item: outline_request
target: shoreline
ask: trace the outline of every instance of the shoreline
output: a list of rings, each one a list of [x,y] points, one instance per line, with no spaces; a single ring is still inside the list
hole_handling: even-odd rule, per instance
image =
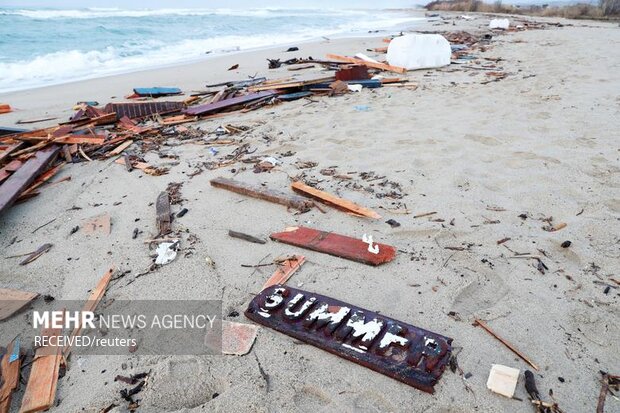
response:
[[[65,85],[85,81],[142,72],[169,68],[188,65],[205,62],[212,58],[216,58],[228,55],[233,55],[241,53],[248,53],[272,49],[276,49],[289,46],[319,42],[323,39],[327,38],[335,40],[342,39],[351,39],[369,37],[373,37],[373,34],[384,32],[390,32],[410,29],[412,24],[416,22],[423,22],[428,19],[424,16],[424,10],[409,9],[395,10],[384,9],[379,11],[408,15],[408,17],[403,17],[406,21],[393,24],[388,27],[381,27],[358,32],[352,31],[343,31],[328,33],[315,37],[303,39],[297,41],[293,40],[280,43],[253,47],[241,50],[225,50],[230,49],[240,48],[240,45],[225,47],[223,51],[217,50],[208,50],[202,55],[175,62],[166,63],[152,67],[141,67],[115,73],[109,73],[93,77],[85,77],[72,80],[63,80],[58,82],[45,85],[40,85],[23,89],[16,89],[0,91],[0,99],[9,94],[55,86]],[[417,12],[420,16],[414,16]]]

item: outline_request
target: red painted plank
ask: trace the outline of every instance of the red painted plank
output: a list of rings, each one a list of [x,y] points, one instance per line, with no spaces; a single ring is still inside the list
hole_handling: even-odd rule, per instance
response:
[[[59,150],[59,146],[51,146],[51,147],[38,151],[33,157],[29,159],[14,173],[0,186],[0,213],[12,205],[18,197],[22,191],[28,187],[47,167],[55,158]]]
[[[276,91],[271,90],[252,93],[246,95],[223,100],[213,103],[209,103],[191,107],[185,110],[184,113],[190,115],[202,115],[223,109],[247,103],[249,102],[267,97],[276,95]]]
[[[396,254],[396,250],[394,247],[384,244],[373,243],[373,246],[377,245],[379,249],[378,255],[368,251],[370,245],[362,240],[343,235],[314,229],[305,227],[293,227],[282,232],[270,234],[270,238],[277,241],[304,248],[336,256],[354,261],[376,266],[393,260]]]

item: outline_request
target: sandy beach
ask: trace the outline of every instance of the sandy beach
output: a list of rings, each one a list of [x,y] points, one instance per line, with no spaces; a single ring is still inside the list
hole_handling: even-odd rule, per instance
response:
[[[473,322],[480,318],[538,365],[535,377],[542,397],[570,413],[595,411],[600,389],[600,370],[620,375],[620,53],[620,29],[617,23],[525,18],[532,21],[559,22],[563,25],[493,35],[489,47],[471,62],[435,69],[412,71],[400,76],[418,84],[417,88],[384,87],[332,97],[318,96],[184,125],[210,140],[222,124],[247,130],[231,136],[238,144],[217,146],[215,156],[208,145],[184,142],[173,134],[156,150],[144,154],[149,165],[170,168],[166,175],[151,176],[115,163],[116,158],[68,164],[50,181],[71,180],[43,187],[39,196],[13,206],[0,217],[0,287],[31,291],[60,300],[84,300],[112,263],[127,274],[111,283],[104,300],[222,300],[224,320],[252,323],[242,314],[276,266],[244,268],[292,254],[303,254],[307,261],[287,285],[331,297],[452,338],[462,375],[446,369],[431,395],[263,326],[249,354],[241,356],[73,356],[58,384],[56,405],[49,412],[99,412],[113,404],[112,413],[129,411],[118,391],[129,386],[113,378],[151,370],[147,384],[137,396],[141,412],[534,412],[521,377],[513,400],[493,393],[485,387],[493,363],[525,370],[531,367]],[[371,37],[334,39],[298,44],[298,52],[286,53],[284,47],[211,57],[199,62],[0,95],[15,111],[0,116],[0,126],[16,127],[19,119],[58,117],[31,127],[51,126],[69,118],[77,101],[115,102],[139,86],[177,86],[188,94],[211,84],[258,75],[271,79],[325,74],[320,66],[296,72],[267,68],[267,59],[363,53],[382,60],[386,56],[366,50],[384,46],[382,38],[398,33],[380,32]],[[371,233],[375,241],[395,246],[399,251],[393,262],[374,267],[272,241],[260,246],[227,236],[230,229],[268,239],[270,233],[301,225],[356,237]],[[382,220],[363,219],[325,206],[300,215],[285,207],[212,187],[209,180],[220,176],[286,191],[295,178],[379,212]],[[136,279],[153,261],[154,250],[143,242],[156,236],[154,201],[172,183],[180,183],[181,204],[171,206],[173,214],[186,207],[187,214],[173,221],[174,230],[182,232],[181,250],[174,261]],[[477,15],[471,20],[458,19],[458,14],[442,13],[443,20],[421,22],[411,30],[488,33],[489,16]],[[253,156],[274,157],[282,163],[269,172],[253,173],[254,164],[238,163],[210,171],[205,165],[234,151],[241,144],[249,144]],[[4,332],[30,328],[30,310],[53,307],[40,296],[29,308],[0,323]],[[110,235],[70,230],[102,212],[111,214]],[[25,267],[10,257],[32,251],[47,242],[54,248]],[[492,61],[507,77],[493,82],[480,67]],[[620,411],[620,402],[608,395],[605,412]],[[25,384],[13,396],[12,411],[18,411]],[[568,224],[555,232],[542,228],[562,223]],[[391,218],[401,224],[394,228],[384,222]],[[138,140],[128,151],[144,148]],[[3,347],[12,337],[1,333]]]

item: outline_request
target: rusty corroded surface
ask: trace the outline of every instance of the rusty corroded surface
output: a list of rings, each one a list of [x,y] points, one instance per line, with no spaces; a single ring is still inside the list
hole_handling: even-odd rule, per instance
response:
[[[452,339],[328,297],[280,285],[276,285],[265,289],[252,300],[245,314],[249,319],[342,357],[429,393],[434,393],[434,386],[446,367],[450,356]]]

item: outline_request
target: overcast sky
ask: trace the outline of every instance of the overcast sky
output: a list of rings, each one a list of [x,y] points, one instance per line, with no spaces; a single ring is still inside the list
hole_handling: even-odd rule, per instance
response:
[[[353,8],[395,8],[411,6],[422,2],[420,1],[412,0],[365,0],[345,1],[325,0],[269,0],[265,1],[235,0],[134,0],[129,7],[127,0],[49,0],[45,1],[37,0],[0,0],[0,6],[23,7],[77,8],[99,7],[140,8],[256,8],[268,7],[315,8],[325,7],[330,8],[342,7]]]

